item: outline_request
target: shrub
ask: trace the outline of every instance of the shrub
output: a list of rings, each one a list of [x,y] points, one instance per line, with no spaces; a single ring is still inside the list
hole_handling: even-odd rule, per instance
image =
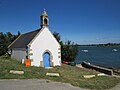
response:
[[[55,32],[53,34],[57,41],[60,43],[61,47],[61,57],[62,61],[74,62],[76,57],[78,53],[78,45],[76,44],[73,43],[75,42],[68,41],[70,40],[66,41],[63,45],[63,41],[61,41],[61,37],[60,37],[59,33]]]

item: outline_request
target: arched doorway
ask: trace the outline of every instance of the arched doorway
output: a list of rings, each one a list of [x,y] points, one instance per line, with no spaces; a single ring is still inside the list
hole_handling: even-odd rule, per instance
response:
[[[44,62],[44,67],[50,67],[50,54],[47,52],[45,52],[43,56]]]

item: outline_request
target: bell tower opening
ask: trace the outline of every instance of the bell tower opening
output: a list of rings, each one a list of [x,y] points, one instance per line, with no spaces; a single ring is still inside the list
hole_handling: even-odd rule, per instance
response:
[[[45,9],[44,8],[43,14],[41,16],[41,28],[46,27],[48,27],[49,23],[48,15],[47,14]]]
[[[48,23],[47,19],[45,17],[44,22],[45,23],[43,24],[48,25],[47,23]]]

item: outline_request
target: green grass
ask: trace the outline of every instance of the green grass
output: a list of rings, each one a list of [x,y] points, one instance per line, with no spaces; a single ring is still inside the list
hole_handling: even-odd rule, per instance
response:
[[[4,56],[1,56],[0,59],[0,79],[47,79],[55,81],[69,83],[75,86],[78,86],[82,88],[97,89],[106,89],[114,87],[114,86],[120,82],[120,78],[113,77],[109,76],[105,76],[97,77],[89,79],[85,79],[84,80],[83,75],[88,75],[92,74],[96,75],[98,73],[96,72],[88,69],[84,69],[78,68],[73,66],[63,65],[60,67],[55,67],[51,69],[46,69],[39,67],[25,67],[25,65],[22,65],[21,62],[18,61]],[[11,70],[23,70],[25,73],[23,75],[19,75],[11,74],[8,72]],[[60,73],[60,77],[52,77],[46,76],[47,71],[48,72],[54,73]]]

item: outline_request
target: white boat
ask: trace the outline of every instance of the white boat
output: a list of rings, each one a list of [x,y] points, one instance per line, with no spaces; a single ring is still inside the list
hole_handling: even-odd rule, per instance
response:
[[[81,50],[84,52],[88,52],[88,50]]]
[[[118,50],[116,49],[111,50],[114,52],[115,52]]]

